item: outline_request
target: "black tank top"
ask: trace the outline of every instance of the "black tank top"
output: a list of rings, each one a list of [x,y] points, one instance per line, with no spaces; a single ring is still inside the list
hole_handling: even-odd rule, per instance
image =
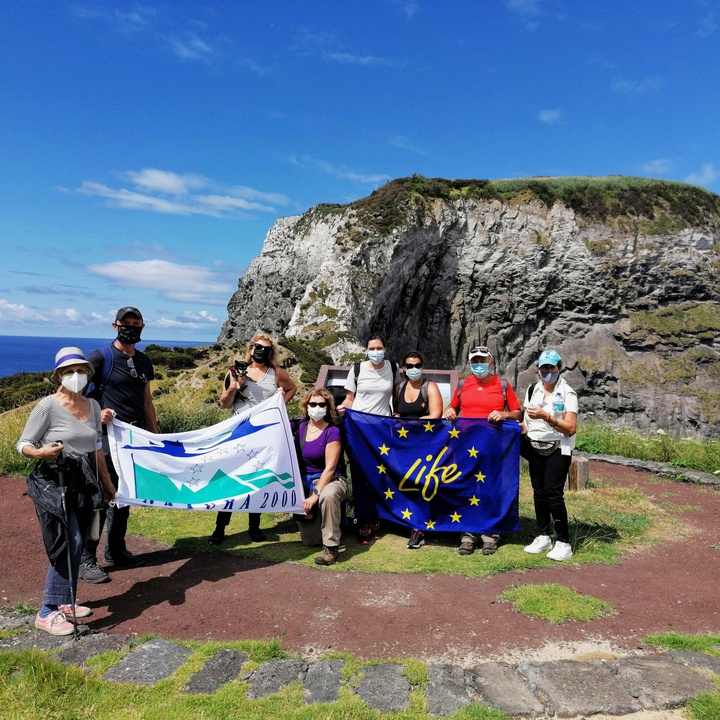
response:
[[[423,400],[422,392],[419,392],[416,400],[412,402],[407,402],[404,398],[407,385],[402,391],[398,400],[395,412],[401,417],[406,418],[420,418],[428,413],[428,402]]]

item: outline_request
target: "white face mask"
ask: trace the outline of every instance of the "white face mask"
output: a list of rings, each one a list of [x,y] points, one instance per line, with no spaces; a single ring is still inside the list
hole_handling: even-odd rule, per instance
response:
[[[61,378],[61,385],[72,393],[79,393],[86,387],[88,380],[87,373],[75,372],[71,374],[65,375]]]
[[[384,350],[368,350],[366,353],[369,360],[374,364],[380,364],[384,359],[385,354]]]
[[[308,416],[312,419],[317,421],[322,419],[326,416],[327,408],[317,407],[308,407]]]

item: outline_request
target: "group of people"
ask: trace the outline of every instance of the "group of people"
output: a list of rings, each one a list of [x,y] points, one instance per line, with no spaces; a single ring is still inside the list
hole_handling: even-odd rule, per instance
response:
[[[485,418],[494,424],[509,420],[523,423],[521,453],[528,461],[539,534],[524,551],[535,554],[549,550],[547,557],[563,562],[572,556],[563,490],[571,460],[577,417],[577,394],[560,376],[562,361],[556,350],[543,350],[537,362],[539,381],[528,387],[522,408],[511,385],[493,373],[493,354],[483,345],[469,351],[471,375],[460,382],[446,408],[437,384],[423,375],[424,356],[414,349],[403,357],[401,365],[385,358],[385,338],[375,334],[365,343],[366,360],[351,367],[345,383],[345,396],[338,407],[326,388],[313,388],[300,399],[301,419],[291,421],[305,493],[302,503],[304,514],[296,516],[302,544],[323,547],[314,563],[329,566],[337,560],[342,532],[343,506],[349,492],[344,470],[340,422],[347,408],[378,415],[425,419]],[[158,433],[158,426],[149,384],[154,376],[151,360],[136,348],[145,324],[138,308],[124,307],[117,312],[113,327],[118,335],[112,344],[85,357],[78,347],[66,347],[57,352],[52,380],[58,384],[57,391],[34,406],[17,446],[19,453],[39,461],[28,478],[29,494],[35,505],[49,562],[42,605],[34,624],[52,635],[73,634],[78,619],[91,615],[91,609],[76,603],[74,578],[92,583],[108,582],[111,576],[96,561],[102,526],[107,522],[104,567],[136,567],[144,563],[127,549],[125,542],[129,509],[111,506],[119,482],[109,454],[105,426],[115,418]],[[258,333],[247,346],[245,359],[227,371],[219,403],[238,414],[279,392],[287,403],[297,394],[297,385],[279,363],[279,348],[268,333]],[[499,536],[491,533],[463,533],[458,552],[467,556],[479,548],[485,556],[497,552]],[[222,544],[232,513],[219,511],[210,543]],[[268,539],[260,526],[261,514],[249,513],[249,536],[254,542]],[[362,543],[380,535],[379,521],[371,519],[359,525]],[[413,529],[407,547],[415,550],[425,543],[424,531]]]

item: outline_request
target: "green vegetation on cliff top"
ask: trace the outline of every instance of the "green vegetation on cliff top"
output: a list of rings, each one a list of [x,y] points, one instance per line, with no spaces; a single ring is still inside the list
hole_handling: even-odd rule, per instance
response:
[[[453,200],[459,198],[486,200],[537,199],[550,208],[558,200],[587,221],[602,222],[621,217],[654,220],[664,217],[674,218],[678,221],[671,226],[675,229],[703,225],[709,220],[720,221],[720,196],[698,187],[681,182],[621,176],[595,177],[546,177],[499,180],[444,179],[415,176],[391,180],[370,195],[347,205],[323,204],[316,206],[315,212],[323,215],[349,208],[355,209],[362,222],[380,232],[386,233],[403,223],[406,216],[408,202],[413,198]]]

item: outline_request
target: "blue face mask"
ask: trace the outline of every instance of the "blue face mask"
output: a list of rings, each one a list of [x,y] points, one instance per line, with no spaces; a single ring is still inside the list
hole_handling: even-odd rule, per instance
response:
[[[471,368],[472,374],[477,377],[484,377],[488,375],[490,371],[490,363],[472,363]]]
[[[381,363],[384,359],[385,353],[383,350],[368,350],[366,354],[368,358],[372,363],[376,365]]]
[[[415,380],[419,379],[422,375],[422,368],[408,368],[404,371],[406,375],[409,380]]]

